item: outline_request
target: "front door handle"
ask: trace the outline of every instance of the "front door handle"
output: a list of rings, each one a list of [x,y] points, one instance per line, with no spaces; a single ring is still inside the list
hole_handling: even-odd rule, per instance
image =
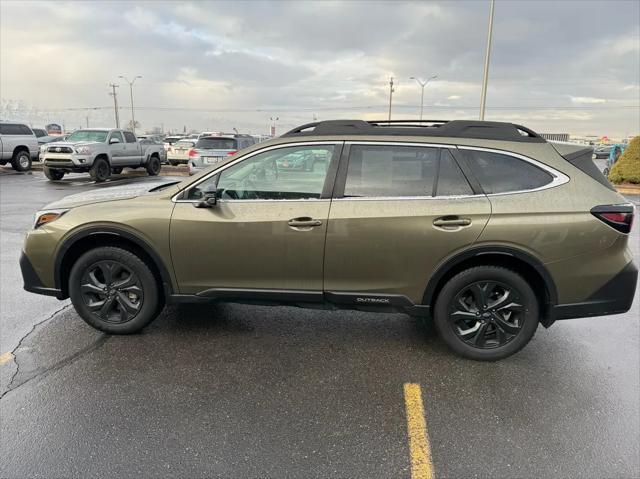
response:
[[[439,227],[457,227],[468,226],[471,224],[471,220],[467,218],[460,218],[455,216],[453,217],[445,217],[439,218],[433,221],[433,225]]]
[[[314,227],[322,225],[322,221],[308,217],[298,217],[288,221],[288,226],[296,228],[307,228]]]

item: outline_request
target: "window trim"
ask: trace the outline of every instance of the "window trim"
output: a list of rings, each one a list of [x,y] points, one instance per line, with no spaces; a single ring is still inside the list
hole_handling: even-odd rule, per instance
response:
[[[480,151],[499,154],[516,158],[537,167],[552,176],[552,181],[546,184],[536,188],[496,193],[483,193],[488,197],[500,196],[517,194],[535,192],[541,191],[568,183],[570,179],[567,175],[545,164],[527,156],[509,151],[492,148],[488,148],[471,146],[457,146],[457,149],[462,150]],[[478,182],[481,189],[482,186],[473,174],[474,179]]]
[[[330,145],[336,147],[332,156],[325,180],[322,193],[320,198],[300,199],[279,199],[275,200],[267,199],[218,200],[222,202],[295,202],[324,201],[331,200],[331,196],[325,198],[325,193],[332,191],[335,180],[335,176],[342,153],[345,141],[314,141],[310,142],[299,142],[283,143],[259,149],[244,155],[214,170],[197,181],[190,184],[170,198],[173,203],[196,203],[200,200],[189,200],[181,199],[187,191],[206,181],[230,167],[254,156],[262,153],[278,149],[302,146],[313,146]]]

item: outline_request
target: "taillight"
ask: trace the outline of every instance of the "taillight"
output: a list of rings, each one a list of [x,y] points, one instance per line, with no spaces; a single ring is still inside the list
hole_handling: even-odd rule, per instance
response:
[[[194,158],[198,156],[197,151],[196,153],[195,149],[190,149],[188,152],[189,159],[190,158]]]
[[[226,156],[233,156],[238,152],[236,151],[230,151],[232,152],[228,152]]]
[[[591,209],[591,213],[597,218],[618,231],[626,234],[630,233],[632,227],[634,216],[634,206],[630,204],[625,204],[623,205],[603,205],[597,206]]]

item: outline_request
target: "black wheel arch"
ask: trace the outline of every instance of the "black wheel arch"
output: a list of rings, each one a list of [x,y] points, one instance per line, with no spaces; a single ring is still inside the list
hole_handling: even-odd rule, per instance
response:
[[[432,312],[439,292],[447,281],[456,274],[467,268],[482,265],[502,266],[521,274],[531,285],[539,301],[541,318],[539,322],[548,328],[554,321],[552,312],[554,307],[558,303],[556,286],[552,277],[542,262],[530,253],[517,248],[499,245],[494,246],[488,245],[482,245],[465,250],[444,262],[429,279],[423,297],[423,305],[429,305]]]
[[[116,227],[91,227],[75,233],[66,239],[58,251],[54,265],[54,274],[55,288],[61,291],[62,300],[69,297],[68,280],[71,267],[80,256],[91,249],[104,246],[110,246],[121,247],[139,255],[148,263],[162,287],[161,293],[168,299],[174,292],[174,285],[169,271],[160,256],[148,242],[135,233]]]

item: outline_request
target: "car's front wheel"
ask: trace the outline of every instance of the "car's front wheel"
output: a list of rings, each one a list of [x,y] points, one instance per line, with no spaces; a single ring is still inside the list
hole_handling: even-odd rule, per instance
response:
[[[531,340],[538,326],[538,301],[531,287],[523,277],[511,270],[502,267],[488,266],[479,266],[462,271],[450,279],[443,287],[436,301],[434,318],[435,324],[442,338],[452,350],[460,355],[471,359],[491,361],[505,358],[519,351]]]
[[[69,279],[69,291],[72,302],[77,312],[90,326],[111,334],[128,334],[138,332],[156,318],[162,306],[159,285],[150,268],[140,257],[129,251],[118,247],[100,247],[89,251],[80,257],[72,267]]]
[[[102,158],[97,158],[90,169],[89,172],[92,179],[97,182],[103,182],[109,179],[111,173],[111,169],[106,159]]]
[[[157,176],[160,172],[161,168],[161,164],[159,159],[155,156],[153,156],[149,158],[149,159],[146,166],[147,173],[151,176]]]

